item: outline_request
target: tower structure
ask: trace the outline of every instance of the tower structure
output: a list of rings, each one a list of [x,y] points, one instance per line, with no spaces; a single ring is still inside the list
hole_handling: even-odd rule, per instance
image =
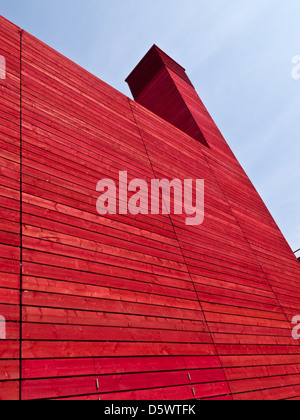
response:
[[[0,399],[231,399],[297,399],[300,395],[300,345],[292,336],[291,318],[300,313],[299,264],[271,215],[201,101],[184,69],[155,45],[127,78],[135,100],[131,100],[13,24],[0,17],[0,56],[5,58],[5,78],[0,80],[1,95],[0,134],[1,147],[0,198],[0,316],[5,325],[5,340],[0,340]],[[119,171],[127,171],[129,179],[205,179],[205,220],[201,226],[187,226],[183,215],[99,215],[96,210],[97,193],[96,186],[99,179],[118,180]]]

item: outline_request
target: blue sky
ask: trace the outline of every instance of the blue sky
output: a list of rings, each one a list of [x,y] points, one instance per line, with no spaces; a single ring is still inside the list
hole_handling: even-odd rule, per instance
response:
[[[300,54],[300,0],[109,0],[9,0],[0,0],[0,14],[12,21],[71,59],[117,89],[130,96],[128,88],[124,81],[126,77],[151,46],[155,43],[185,67],[201,98],[252,181],[293,249],[300,249],[300,196],[299,191],[300,173],[300,78],[296,80],[292,78],[293,57]]]

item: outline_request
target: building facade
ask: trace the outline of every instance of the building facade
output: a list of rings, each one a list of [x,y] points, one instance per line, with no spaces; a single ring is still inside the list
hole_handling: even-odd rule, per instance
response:
[[[180,399],[300,399],[300,344],[292,336],[292,318],[300,313],[300,265],[271,215],[202,103],[184,69],[154,45],[127,79],[135,100],[131,100],[27,33],[1,17],[0,22],[0,54],[2,64],[0,86],[0,325],[0,399],[101,399],[105,400]],[[182,214],[99,214],[95,208],[99,193],[95,187],[101,178],[117,182],[120,172],[126,172],[129,180],[141,179],[149,183],[154,179],[203,179],[205,183],[205,215],[203,223],[190,227]]]

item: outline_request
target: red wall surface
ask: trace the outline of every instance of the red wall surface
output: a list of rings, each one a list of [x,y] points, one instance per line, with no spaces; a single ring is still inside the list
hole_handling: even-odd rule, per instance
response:
[[[0,81],[0,163],[0,313],[7,321],[7,340],[0,340],[0,399],[100,399],[104,400],[149,399],[288,399],[300,397],[300,345],[292,337],[291,318],[300,314],[300,266],[273,219],[205,108],[182,68],[154,46],[148,55],[151,71],[147,77],[142,77],[143,62],[127,79],[133,90],[136,101],[131,100],[6,20],[0,17],[0,54],[7,59],[7,79]],[[119,171],[128,171],[128,179],[205,179],[205,222],[200,226],[186,226],[184,215],[119,215],[101,216],[96,212],[97,182],[105,177],[118,182]],[[151,67],[153,50],[159,54],[162,61]]]

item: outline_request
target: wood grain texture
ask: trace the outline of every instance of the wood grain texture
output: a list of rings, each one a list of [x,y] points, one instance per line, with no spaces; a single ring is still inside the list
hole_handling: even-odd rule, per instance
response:
[[[139,94],[134,102],[25,32],[20,36],[20,29],[0,18],[0,54],[8,56],[8,80],[1,81],[0,150],[0,312],[8,321],[8,340],[0,342],[0,398],[88,400],[165,399],[297,399],[300,395],[300,345],[291,338],[291,318],[300,313],[299,264],[270,214],[213,121],[189,80],[175,62],[164,56],[163,64],[153,78],[145,77],[135,81]],[[205,179],[205,222],[200,226],[186,226],[185,215],[111,215],[103,217],[96,212],[97,182],[105,177],[117,182],[119,171],[127,170],[129,179]],[[20,122],[20,93],[22,97],[22,118]]]
[[[19,342],[20,338],[20,248],[21,244],[20,235],[20,223],[21,219],[20,212],[20,29],[0,16],[0,56],[5,57],[6,67],[6,78],[0,80],[0,168],[0,295],[0,316],[5,318],[6,340],[0,340],[0,400],[15,400],[19,398],[20,348]]]
[[[205,223],[199,228],[187,228],[177,216],[171,217],[189,271],[195,284],[197,293],[232,395],[234,399],[276,399],[294,397],[297,390],[299,366],[296,361],[300,344],[291,337],[291,318],[299,312],[298,303],[299,264],[261,199],[234,156],[193,88],[174,72],[167,69],[176,89],[176,95],[180,94],[192,117],[197,123],[209,146],[205,147],[187,139],[182,143],[177,135],[171,133],[170,127],[166,131],[162,124],[154,130],[146,121],[150,116],[137,105],[133,105],[154,170],[161,176],[173,178],[177,172],[186,177],[194,170],[193,176],[205,178],[208,190]],[[148,93],[149,86],[135,99],[152,109],[151,99],[155,98],[154,110],[169,121],[174,122],[159,109],[164,106],[164,101],[160,102],[158,85],[153,81],[153,96]],[[220,224],[211,207],[211,197],[218,194],[218,199],[212,205],[223,212]],[[218,238],[207,247],[205,232],[215,233]],[[168,108],[169,115],[180,113],[177,102]],[[171,165],[166,165],[166,155],[172,157],[175,153],[177,160]],[[163,142],[164,155],[160,156],[158,142]],[[207,166],[207,173],[203,167],[203,161]],[[293,356],[296,364],[291,364]],[[218,205],[223,199],[223,206]],[[227,209],[228,217],[224,217]]]

